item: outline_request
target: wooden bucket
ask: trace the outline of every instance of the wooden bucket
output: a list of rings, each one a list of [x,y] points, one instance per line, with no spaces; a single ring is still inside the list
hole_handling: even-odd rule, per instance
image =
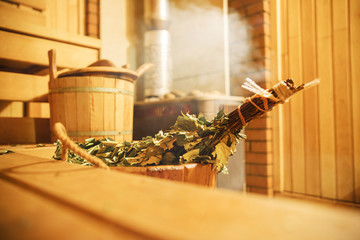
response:
[[[83,142],[88,138],[93,137],[99,138],[110,137],[119,142],[126,140],[131,142],[132,138],[134,97],[134,81],[149,68],[149,65],[144,65],[135,72],[124,68],[118,68],[111,66],[104,66],[104,60],[99,61],[99,65],[93,64],[86,68],[69,71],[61,74],[57,77],[55,59],[55,53],[52,49],[49,53],[50,71],[49,92],[50,114],[50,126],[53,126],[55,122],[62,122],[66,128],[71,139],[76,141]],[[51,141],[56,141],[56,137],[52,134]]]

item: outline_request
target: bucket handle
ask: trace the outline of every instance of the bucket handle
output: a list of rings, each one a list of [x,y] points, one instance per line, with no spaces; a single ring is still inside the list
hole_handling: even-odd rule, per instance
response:
[[[58,139],[62,142],[62,152],[61,157],[63,161],[67,161],[68,157],[68,150],[70,150],[94,165],[95,166],[100,168],[109,169],[109,167],[100,159],[88,153],[78,146],[75,142],[71,140],[67,134],[66,128],[65,127],[62,123],[58,122],[56,122],[53,127],[53,131]]]
[[[56,50],[54,49],[52,49],[48,51],[49,67],[49,71],[50,81],[52,81],[57,77],[57,73],[56,58]]]
[[[136,71],[138,79],[141,76],[148,70],[154,66],[154,64],[150,63],[145,63],[139,67]]]

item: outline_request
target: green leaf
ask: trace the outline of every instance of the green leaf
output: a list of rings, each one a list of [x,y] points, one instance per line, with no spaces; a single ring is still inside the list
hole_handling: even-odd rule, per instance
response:
[[[160,147],[164,149],[165,150],[169,150],[173,148],[174,146],[174,144],[176,140],[176,138],[172,136],[168,136],[164,138],[160,141]]]
[[[188,137],[186,132],[178,132],[175,136],[176,140],[176,144],[179,146],[183,146],[190,141],[191,141],[191,136],[190,138]]]
[[[224,142],[220,142],[215,146],[215,150],[212,153],[213,156],[216,160],[217,169],[220,173],[224,168],[224,166],[226,166],[228,161],[228,157],[232,154],[230,147],[227,146]]]
[[[141,166],[150,165],[158,165],[160,162],[162,158],[162,155],[154,155],[152,156],[151,156],[147,159],[141,162],[140,164]]]
[[[185,150],[188,151],[192,149],[203,140],[201,138],[197,138],[199,139],[196,139],[192,141],[185,143],[184,146]]]
[[[84,144],[86,145],[92,143],[96,142],[95,141],[95,138],[90,138],[86,139]]]
[[[203,125],[207,126],[207,127],[212,125],[212,122],[208,121],[205,117],[206,116],[204,116],[200,113],[198,117],[198,123]]]
[[[129,157],[124,160],[126,163],[127,163],[132,166],[135,165],[139,165],[141,163],[142,159],[138,157]]]
[[[174,153],[169,151],[167,152],[163,155],[161,160],[161,164],[166,165],[168,165],[175,164],[175,163],[177,159]]]
[[[229,134],[225,137],[224,138],[222,141],[229,147],[232,154],[234,154],[236,151],[236,144],[238,141],[238,139],[234,136],[236,135],[229,133],[231,134]]]
[[[9,150],[0,150],[0,155],[8,154],[11,153],[15,153],[13,151]]]
[[[156,139],[160,139],[159,140],[164,138],[165,136],[164,137],[164,133],[161,129],[155,136]]]
[[[183,115],[178,117],[176,122],[174,126],[174,128],[179,129],[185,131],[192,132],[197,130],[198,128],[197,118],[193,115],[185,114],[181,114]]]
[[[114,147],[119,144],[119,142],[113,141],[101,141],[101,142],[104,146],[108,147],[112,146],[110,147]]]
[[[217,115],[214,119],[214,121],[219,121],[225,116],[224,109],[223,107],[217,114]]]
[[[182,157],[183,158],[185,162],[192,162],[198,155],[199,157],[200,149],[194,149],[192,150],[191,150],[184,154]]]
[[[93,148],[88,149],[88,153],[92,155],[96,155],[96,154],[98,151],[100,147],[98,146],[100,145],[96,145],[96,146],[91,147]]]
[[[144,155],[148,158],[152,156],[158,155],[162,155],[164,152],[165,151],[161,148],[157,146],[150,146],[146,149],[146,154]]]
[[[105,152],[103,153],[97,153],[96,156],[102,158],[109,158],[111,156],[111,152]]]
[[[126,151],[126,157],[135,157],[136,156],[138,152],[135,148],[131,148],[127,153]]]

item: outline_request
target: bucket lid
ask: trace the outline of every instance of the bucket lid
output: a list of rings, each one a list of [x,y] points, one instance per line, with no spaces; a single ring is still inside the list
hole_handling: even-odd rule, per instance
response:
[[[92,64],[85,68],[77,69],[68,71],[60,74],[58,77],[59,78],[75,76],[99,76],[112,77],[119,78],[130,81],[135,81],[138,77],[138,73],[129,69],[128,70],[128,65],[125,65],[121,68],[116,67],[111,61],[102,59]]]

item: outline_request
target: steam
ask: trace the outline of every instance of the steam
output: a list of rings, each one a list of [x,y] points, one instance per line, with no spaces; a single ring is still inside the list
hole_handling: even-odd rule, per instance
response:
[[[224,69],[225,71],[224,38],[224,19],[222,5],[222,1],[208,0],[198,0],[194,1],[184,0],[176,0],[170,1],[171,16],[170,31],[172,41],[173,79],[173,90],[179,90],[187,93],[195,89],[206,92],[217,91],[225,94]],[[249,39],[249,31],[246,21],[241,19],[237,12],[234,12],[229,15],[229,33],[230,55],[229,59],[231,75],[241,76],[242,73],[249,72],[248,66],[242,64],[250,60],[251,42]],[[231,85],[242,85],[237,77],[231,79]],[[233,88],[231,94],[236,92]]]

